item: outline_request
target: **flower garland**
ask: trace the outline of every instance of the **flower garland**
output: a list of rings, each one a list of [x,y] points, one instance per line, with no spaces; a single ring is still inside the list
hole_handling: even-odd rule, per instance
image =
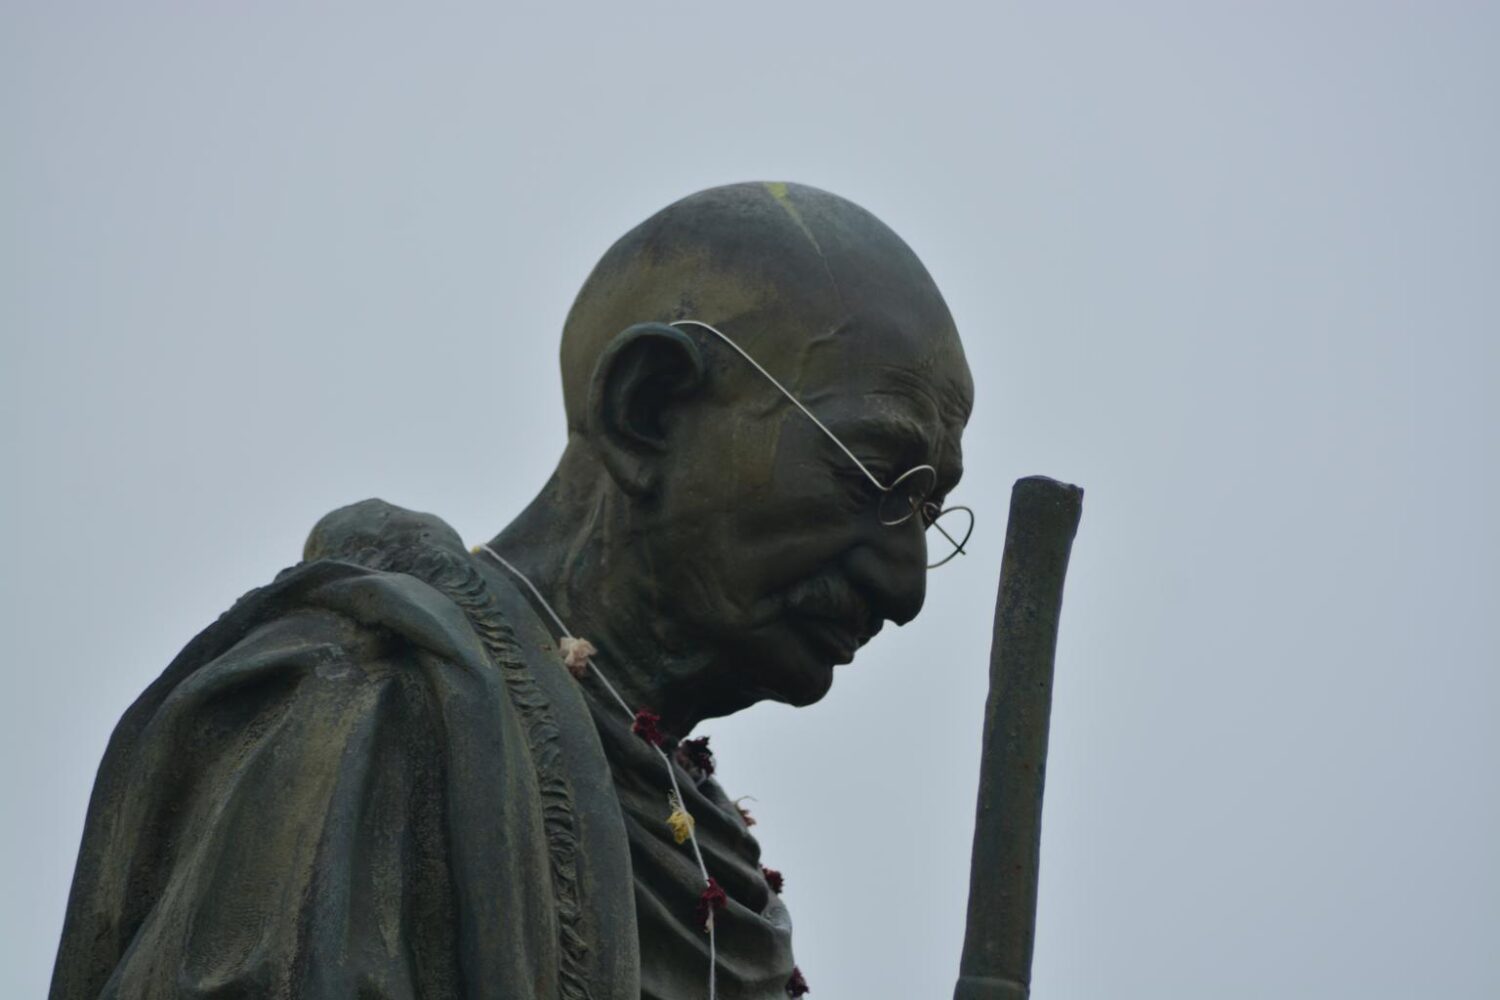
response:
[[[581,682],[590,673],[599,681],[631,720],[631,731],[654,750],[665,765],[671,785],[668,801],[670,811],[666,823],[676,843],[690,845],[705,887],[696,903],[696,919],[709,938],[708,1000],[717,1000],[717,957],[714,913],[727,907],[728,897],[724,890],[708,872],[696,838],[694,818],[685,808],[672,757],[662,748],[667,738],[660,728],[661,717],[648,709],[633,710],[592,660],[599,651],[589,640],[572,635],[555,611],[528,577],[485,543],[473,547],[474,554],[486,553],[525,585],[551,618],[562,635],[558,645],[564,666],[573,677]],[[707,736],[679,741],[675,754],[684,771],[694,771],[706,778],[714,773],[715,766]],[[800,969],[795,966],[784,988],[790,997],[797,998],[811,992]],[[781,895],[784,879],[780,872],[762,866],[762,873],[774,894]],[[754,825],[755,821],[738,799],[734,804],[746,826]]]

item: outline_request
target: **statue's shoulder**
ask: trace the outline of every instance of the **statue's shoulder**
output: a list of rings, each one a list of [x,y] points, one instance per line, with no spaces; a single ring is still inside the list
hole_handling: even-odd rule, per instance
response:
[[[304,546],[303,559],[307,562],[330,558],[360,562],[381,561],[382,555],[390,551],[435,548],[461,554],[465,551],[459,534],[442,519],[434,514],[410,510],[377,498],[370,498],[335,509],[318,520],[312,529]]]
[[[457,997],[462,982],[483,982],[497,997],[590,996],[638,995],[628,844],[601,750],[581,744],[593,734],[584,707],[571,708],[538,680],[479,564],[442,520],[375,500],[340,508],[317,522],[301,562],[250,593],[194,639],[120,719],[96,778],[56,968],[53,999],[203,995],[352,996],[368,981],[408,983],[416,996]]]
[[[237,671],[239,661],[261,649],[281,649],[290,657],[315,649],[349,662],[385,659],[400,645],[436,654],[439,659],[474,666],[485,662],[485,646],[474,626],[473,611],[477,574],[456,532],[438,517],[373,499],[339,508],[319,519],[309,535],[301,561],[280,572],[273,581],[248,591],[185,646],[127,714],[150,712],[191,675],[206,681],[208,676]]]
[[[304,546],[302,562],[281,574],[273,587],[290,587],[288,606],[318,606],[338,613],[361,626],[396,634],[447,657],[468,661],[483,656],[476,624],[499,613],[492,601],[487,601],[482,581],[458,533],[437,515],[407,509],[379,499],[367,499],[331,511],[316,522]]]
[[[475,604],[484,593],[472,560],[455,531],[439,518],[372,498],[340,508],[319,519],[307,539],[301,561],[280,572],[273,581],[250,590],[188,643],[141,699],[152,703],[189,676],[249,645],[267,642],[293,648],[339,648],[356,659],[387,648],[393,640],[426,650],[444,659],[473,665],[484,661],[484,645],[474,626]]]

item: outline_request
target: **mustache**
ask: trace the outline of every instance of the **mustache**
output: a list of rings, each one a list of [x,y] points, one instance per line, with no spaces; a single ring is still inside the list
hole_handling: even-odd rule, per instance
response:
[[[883,618],[875,613],[869,601],[844,579],[838,576],[825,574],[809,578],[794,585],[786,593],[785,606],[790,612],[809,617],[829,620],[853,629],[863,642],[878,633],[883,623]]]

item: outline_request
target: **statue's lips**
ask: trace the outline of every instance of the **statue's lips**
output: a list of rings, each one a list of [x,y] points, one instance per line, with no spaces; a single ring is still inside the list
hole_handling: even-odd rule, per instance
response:
[[[795,627],[820,660],[842,665],[851,662],[857,650],[868,638],[832,619],[817,616],[797,615],[792,618]]]

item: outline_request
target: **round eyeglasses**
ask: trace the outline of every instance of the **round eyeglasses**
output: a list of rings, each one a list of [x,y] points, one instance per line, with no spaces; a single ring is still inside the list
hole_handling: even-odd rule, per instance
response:
[[[933,466],[925,464],[910,468],[887,484],[881,482],[848,447],[787,389],[741,347],[716,327],[701,321],[688,319],[671,322],[672,327],[697,327],[712,333],[730,347],[768,380],[845,454],[878,491],[877,515],[882,525],[894,527],[919,516],[924,527],[930,559],[934,553],[940,557],[927,563],[928,570],[940,567],[959,555],[966,554],[965,547],[973,531],[975,518],[972,509],[961,505],[941,507],[930,499],[937,484],[937,472]],[[934,546],[930,529],[936,529],[944,541]]]

